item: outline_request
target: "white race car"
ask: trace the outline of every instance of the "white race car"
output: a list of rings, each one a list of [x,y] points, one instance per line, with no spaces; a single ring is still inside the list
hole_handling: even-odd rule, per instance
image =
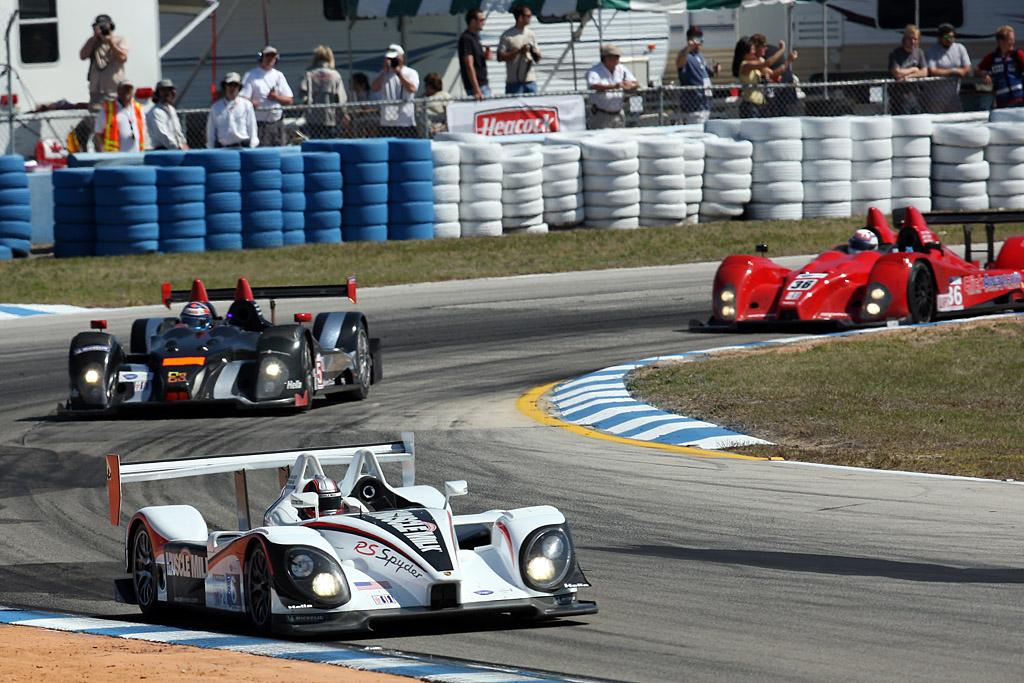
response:
[[[402,442],[123,464],[117,455],[107,455],[111,524],[119,524],[122,483],[234,472],[240,531],[210,531],[200,512],[190,505],[149,506],[136,511],[126,527],[125,569],[132,577],[116,581],[118,600],[139,605],[143,613],[153,616],[170,606],[190,606],[247,616],[259,632],[299,633],[362,630],[387,620],[489,613],[510,613],[537,620],[597,613],[596,603],[578,600],[577,589],[589,586],[578,564],[566,517],[548,505],[455,516],[449,498],[467,493],[466,481],[446,481],[444,494],[431,486],[416,485],[412,433],[404,433]],[[279,468],[284,488],[264,514],[263,526],[249,529],[246,470]],[[382,463],[401,462],[402,486],[390,486],[384,476]],[[348,468],[337,483],[326,475],[324,466],[345,464]]]

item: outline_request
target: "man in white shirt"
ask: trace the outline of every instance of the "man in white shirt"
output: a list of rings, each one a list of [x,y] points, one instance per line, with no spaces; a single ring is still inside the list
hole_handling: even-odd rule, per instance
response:
[[[410,138],[416,137],[414,97],[421,81],[417,71],[404,65],[405,51],[400,45],[390,44],[385,54],[382,70],[370,87],[376,99],[387,101],[380,105],[380,117],[381,133],[385,136]],[[402,104],[394,104],[398,100],[403,100]]]
[[[265,146],[281,146],[287,144],[284,127],[282,106],[290,106],[293,102],[293,93],[284,74],[274,67],[278,59],[279,54],[275,47],[267,45],[260,53],[260,64],[245,75],[240,94],[243,98],[248,98],[256,109],[259,142]]]
[[[625,127],[625,118],[623,113],[624,95],[623,91],[635,90],[639,87],[636,78],[627,68],[620,64],[621,51],[614,43],[605,43],[601,49],[601,61],[589,69],[586,75],[588,89],[595,91],[588,96],[589,105],[588,112],[588,129]]]
[[[228,148],[255,147],[260,144],[254,107],[250,101],[239,96],[241,85],[241,78],[237,72],[229,72],[222,82],[223,97],[212,106],[208,118],[206,136],[206,148]]]
[[[145,127],[141,106],[134,100],[135,86],[130,80],[124,79],[117,85],[117,99],[102,103],[96,118],[94,129],[95,145],[97,151],[106,152],[139,152],[144,150]]]
[[[146,113],[146,123],[151,137],[150,148],[155,150],[168,149],[187,150],[188,146],[181,128],[179,117],[173,103],[176,92],[176,87],[170,79],[162,79],[157,83],[154,99],[154,106]]]
[[[955,112],[963,111],[959,98],[960,79],[969,75],[971,68],[971,63],[967,50],[963,44],[955,42],[955,30],[951,23],[942,23],[938,28],[939,42],[927,49],[925,56],[929,76],[955,77],[938,83],[928,84],[929,95],[927,103],[930,111],[938,113]]]

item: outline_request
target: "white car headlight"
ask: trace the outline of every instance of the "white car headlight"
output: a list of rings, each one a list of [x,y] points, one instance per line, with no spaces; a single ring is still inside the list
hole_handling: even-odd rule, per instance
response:
[[[536,590],[548,592],[561,588],[573,565],[574,560],[571,541],[566,530],[559,525],[536,530],[524,543],[521,553],[524,580],[528,586]]]
[[[99,382],[101,375],[96,369],[90,369],[85,372],[83,377],[84,381],[90,384],[94,384]]]
[[[295,554],[290,559],[288,567],[291,574],[297,578],[303,579],[309,577],[312,573],[314,569],[314,563],[312,558],[306,554]]]
[[[316,575],[313,579],[311,586],[313,591],[317,596],[325,598],[336,596],[340,591],[341,585],[337,577],[333,573],[323,572]]]
[[[273,362],[269,362],[264,367],[264,372],[268,375],[272,377],[276,377],[280,374],[282,369],[279,363]]]

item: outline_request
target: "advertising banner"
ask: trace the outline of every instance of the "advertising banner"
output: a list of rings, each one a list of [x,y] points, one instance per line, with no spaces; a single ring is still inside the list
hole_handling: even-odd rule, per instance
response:
[[[452,132],[474,133],[489,136],[503,136],[586,130],[584,98],[579,95],[565,95],[522,98],[515,97],[488,99],[475,102],[459,102],[450,104],[447,108],[447,118],[448,130]]]

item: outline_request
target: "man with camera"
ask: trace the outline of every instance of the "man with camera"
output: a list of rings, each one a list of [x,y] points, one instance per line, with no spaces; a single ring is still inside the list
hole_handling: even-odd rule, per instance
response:
[[[710,66],[702,53],[703,35],[701,27],[693,25],[686,32],[687,46],[678,53],[676,64],[680,85],[689,88],[680,92],[680,104],[687,124],[701,124],[706,123],[710,115],[712,93],[712,83],[711,78],[719,74],[720,65],[715,61]]]
[[[381,72],[371,84],[371,89],[382,102],[380,110],[381,135],[386,136],[411,138],[416,137],[414,96],[420,84],[420,78],[418,72],[404,64],[405,52],[399,44],[390,44],[386,52]]]
[[[93,27],[93,34],[83,46],[80,52],[80,59],[90,61],[88,76],[90,93],[89,108],[92,112],[99,111],[101,103],[114,100],[117,96],[117,86],[125,77],[125,64],[130,48],[129,41],[123,36],[115,34],[115,25],[110,16],[105,14],[101,14],[96,17]]]
[[[537,93],[538,87],[534,70],[534,63],[539,62],[542,56],[536,46],[537,40],[532,30],[527,27],[532,18],[532,11],[528,6],[519,4],[512,8],[512,13],[515,19],[515,25],[504,32],[499,40],[497,59],[506,64],[506,94]]]

